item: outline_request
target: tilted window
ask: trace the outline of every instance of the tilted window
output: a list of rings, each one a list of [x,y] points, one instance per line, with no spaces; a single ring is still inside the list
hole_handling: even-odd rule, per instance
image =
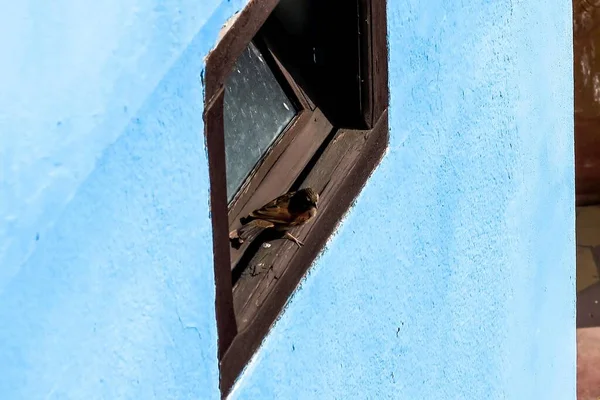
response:
[[[388,142],[387,108],[388,104],[386,22],[386,2],[370,0],[252,0],[237,17],[208,57],[203,77],[205,88],[205,132],[209,157],[211,208],[217,293],[216,303],[222,395],[226,395],[241,371],[257,348],[298,283],[318,254],[382,157]],[[301,248],[291,241],[280,239],[281,233],[268,230],[254,239],[233,247],[227,233],[240,227],[242,219],[254,210],[288,191],[307,187],[319,192],[318,213],[307,223],[290,231],[305,244]]]

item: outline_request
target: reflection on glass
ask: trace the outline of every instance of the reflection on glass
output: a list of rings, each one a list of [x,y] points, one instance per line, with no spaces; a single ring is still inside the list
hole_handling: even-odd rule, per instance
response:
[[[251,43],[239,58],[225,84],[224,103],[224,124],[228,202],[232,199],[248,175],[266,151],[296,114],[296,110],[271,71],[257,48]]]

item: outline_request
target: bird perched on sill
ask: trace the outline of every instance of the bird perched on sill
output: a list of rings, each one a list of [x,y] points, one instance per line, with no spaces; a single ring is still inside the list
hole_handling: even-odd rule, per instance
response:
[[[237,241],[240,245],[247,240],[252,240],[262,231],[266,229],[273,229],[277,231],[285,232],[283,238],[293,241],[299,248],[305,244],[299,240],[287,231],[294,227],[303,225],[316,215],[319,196],[312,188],[305,188],[297,191],[289,192],[278,197],[256,210],[252,211],[249,215],[242,223],[243,224],[240,228],[229,233],[230,240]]]

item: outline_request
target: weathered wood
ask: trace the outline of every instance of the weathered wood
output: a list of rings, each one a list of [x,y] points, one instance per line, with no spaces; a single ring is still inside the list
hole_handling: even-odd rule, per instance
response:
[[[259,345],[297,285],[351,205],[384,153],[388,140],[387,114],[388,96],[386,1],[358,0],[343,4],[343,12],[337,9],[337,4],[312,1],[312,11],[319,10],[311,27],[313,36],[295,46],[292,37],[271,36],[291,61],[301,59],[300,69],[276,56],[281,54],[264,39],[271,34],[266,24],[261,28],[279,0],[251,0],[208,57],[204,78],[206,131],[210,168],[216,295],[217,324],[219,336],[220,384],[222,398],[226,397],[235,380]],[[238,57],[256,34],[256,45],[269,44],[260,48],[285,91],[299,107],[298,115],[256,167],[228,208],[226,191],[223,122],[223,85]],[[306,243],[300,250],[291,241],[269,239],[270,247],[260,247],[259,240],[232,251],[226,233],[239,226],[240,218],[291,188],[310,186],[320,192],[319,213],[310,223],[292,232]],[[249,266],[232,291],[232,267],[238,263]],[[333,17],[345,19],[338,30],[326,21]],[[325,107],[338,123],[335,129],[322,111]],[[341,127],[360,128],[366,127],[373,130],[335,130]],[[315,68],[317,58],[321,66]]]
[[[246,275],[240,279],[234,289],[234,304],[243,309],[236,311],[236,317],[240,324],[239,332],[222,360],[222,387],[230,387],[241,370],[252,355],[286,303],[289,296],[323,247],[335,228],[358,194],[369,176],[383,155],[388,142],[388,129],[387,112],[384,112],[372,131],[340,131],[335,139],[331,141],[324,153],[301,186],[313,186],[321,191],[320,208],[318,215],[308,224],[295,232],[306,244],[298,250],[293,243],[281,241],[271,243],[271,247],[260,249],[253,259],[258,271],[263,273],[256,276],[257,280],[251,281],[254,277]],[[257,266],[263,262],[262,268]],[[249,298],[244,297],[251,293]]]
[[[213,245],[215,283],[218,291],[215,304],[217,321],[217,329],[219,337],[218,344],[219,357],[222,357],[237,333],[231,292],[232,288],[232,283],[230,271],[222,266],[228,264],[229,258],[227,215],[227,201],[225,151],[223,128],[223,91],[221,91],[204,114],[206,143],[209,149],[208,156],[209,160],[210,196],[211,213],[212,217]]]
[[[368,73],[371,80],[370,88],[373,100],[371,126],[373,126],[387,109],[389,101],[388,76],[387,21],[387,14],[386,10],[387,2],[382,0],[371,0],[367,2],[371,11],[370,19],[371,45],[366,47],[370,49],[370,54],[372,61],[372,70]]]
[[[268,243],[269,247],[260,249],[245,269],[251,272],[244,275],[237,283],[234,288],[234,307],[240,330],[248,324],[249,320],[262,305],[270,287],[284,271],[290,259],[298,251],[298,247],[292,242],[282,239]],[[310,187],[320,193],[320,206],[319,215],[327,211],[331,195],[331,189],[348,171],[350,167],[349,163],[355,159],[358,151],[365,142],[365,133],[360,131],[339,130],[303,184],[302,187]],[[306,226],[295,229],[291,233],[299,239],[303,241],[315,221],[310,221]],[[331,186],[326,188],[330,182]]]
[[[251,0],[241,13],[233,18],[236,18],[235,22],[225,33],[214,50],[209,53],[206,60],[206,70],[204,75],[205,97],[205,104],[209,104],[213,101],[213,97],[221,90],[227,77],[230,73],[238,58],[266,20],[280,0]]]
[[[600,204],[600,118],[592,118],[588,119],[575,117],[575,168],[576,190],[576,200],[577,206]]]
[[[253,194],[248,200],[230,220],[229,230],[237,229],[240,225],[240,219],[246,216],[252,211],[262,206],[273,199],[284,193],[289,189],[321,144],[330,133],[333,128],[331,124],[319,109],[315,109],[311,119],[302,129],[295,133],[291,143],[286,147],[254,190]],[[248,242],[238,249],[231,248],[230,269],[234,268],[248,246]]]

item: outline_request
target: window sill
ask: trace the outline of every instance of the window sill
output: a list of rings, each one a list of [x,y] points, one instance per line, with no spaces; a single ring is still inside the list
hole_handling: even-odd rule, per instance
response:
[[[238,329],[238,333],[221,361],[222,383],[225,387],[230,387],[257,348],[288,299],[287,294],[293,291],[328,239],[345,213],[358,195],[369,174],[381,160],[388,142],[388,116],[385,110],[372,130],[338,130],[309,174],[300,186],[311,187],[321,193],[320,198],[319,212],[312,222],[292,232],[306,244],[301,249],[288,240],[274,240],[263,243],[259,238],[253,242],[255,252],[247,251],[251,256],[243,273],[233,288],[233,300]]]

